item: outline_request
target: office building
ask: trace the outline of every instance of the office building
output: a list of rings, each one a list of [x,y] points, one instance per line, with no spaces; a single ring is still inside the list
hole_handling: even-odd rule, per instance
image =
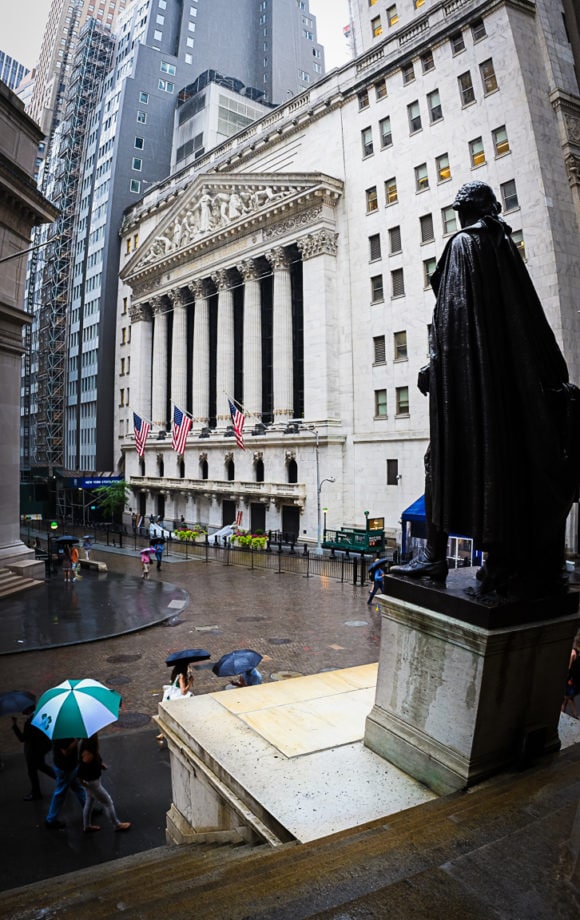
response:
[[[0,81],[4,82],[11,90],[16,90],[22,80],[29,74],[29,70],[22,64],[4,52],[0,50]]]

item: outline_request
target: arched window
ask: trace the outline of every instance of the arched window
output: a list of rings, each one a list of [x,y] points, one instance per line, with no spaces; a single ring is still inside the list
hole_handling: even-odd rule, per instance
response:
[[[208,461],[205,459],[200,462],[200,466],[201,480],[208,480]]]
[[[180,460],[178,464],[179,470],[179,478],[182,478],[181,479],[185,478],[185,464],[184,460]]]
[[[258,459],[255,464],[255,476],[256,482],[260,483],[264,482],[264,464],[262,459]]]
[[[298,476],[297,463],[293,458],[288,461],[287,467],[288,483],[298,483]]]
[[[232,482],[235,478],[235,465],[233,460],[231,460],[226,463],[227,480]]]
[[[140,473],[141,477],[145,477],[145,461],[143,457],[142,456],[139,460]]]
[[[164,462],[162,454],[158,455],[158,476],[161,478],[165,477],[164,476]]]

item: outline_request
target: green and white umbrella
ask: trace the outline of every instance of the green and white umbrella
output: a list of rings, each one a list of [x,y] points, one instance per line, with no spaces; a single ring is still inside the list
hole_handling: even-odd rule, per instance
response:
[[[51,739],[68,738],[88,738],[107,725],[118,719],[121,696],[118,692],[110,689],[94,679],[81,680],[67,680],[44,693],[38,701],[33,719],[32,724],[40,729]]]

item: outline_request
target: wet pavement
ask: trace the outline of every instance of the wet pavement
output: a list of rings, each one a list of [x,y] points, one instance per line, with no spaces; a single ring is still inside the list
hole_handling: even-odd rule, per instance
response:
[[[26,631],[17,636],[18,617],[9,599],[0,602],[0,649],[7,649],[12,641],[21,650],[0,656],[0,692],[19,688],[38,695],[66,678],[92,677],[120,691],[124,699],[120,721],[100,732],[103,754],[111,769],[105,776],[105,785],[112,791],[119,815],[134,822],[128,835],[114,834],[103,819],[100,834],[82,835],[80,809],[72,796],[65,806],[66,830],[50,833],[43,826],[52,781],[42,776],[43,802],[25,802],[21,799],[29,790],[21,746],[11,730],[11,718],[0,719],[0,756],[5,765],[0,774],[0,826],[4,853],[8,852],[0,878],[1,887],[13,887],[163,844],[164,815],[170,803],[170,779],[167,754],[156,746],[154,717],[169,671],[164,662],[168,654],[183,648],[203,646],[211,652],[211,660],[195,666],[195,694],[224,689],[226,681],[213,676],[211,665],[233,648],[254,648],[264,657],[259,667],[265,681],[378,661],[380,620],[376,607],[366,605],[367,589],[321,577],[307,577],[197,560],[165,560],[161,572],[152,567],[149,584],[141,582],[139,558],[132,552],[97,545],[91,556],[108,564],[107,575],[88,574],[76,585],[65,585],[60,576],[53,576],[47,588],[33,589],[21,599]],[[23,651],[16,639],[25,637],[44,638],[50,648]],[[106,638],[97,637],[111,634],[112,621],[134,631]],[[47,597],[62,622],[48,626]],[[77,599],[73,614],[69,609],[73,592]],[[168,605],[185,600],[179,610]],[[144,628],[145,619],[156,624]]]

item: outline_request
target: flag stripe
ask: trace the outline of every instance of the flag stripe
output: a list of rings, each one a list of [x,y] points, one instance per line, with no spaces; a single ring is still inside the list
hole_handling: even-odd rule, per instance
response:
[[[172,433],[172,447],[177,453],[183,455],[185,450],[187,437],[192,425],[192,420],[176,406],[174,406]]]
[[[144,454],[146,442],[151,429],[151,424],[137,415],[136,413],[133,413],[134,426],[135,446],[138,454],[142,457]]]
[[[234,404],[229,398],[228,401],[236,442],[238,446],[243,450],[246,450],[243,437],[243,430],[245,423],[245,416]]]

